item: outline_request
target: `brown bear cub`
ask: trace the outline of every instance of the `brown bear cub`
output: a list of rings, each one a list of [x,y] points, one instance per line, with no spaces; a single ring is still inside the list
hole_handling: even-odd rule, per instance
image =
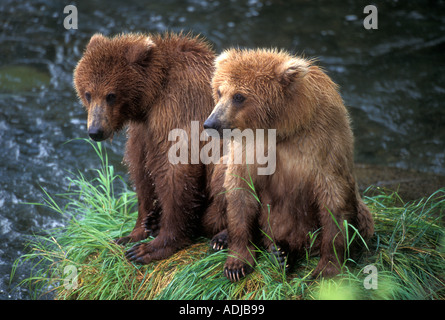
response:
[[[191,238],[198,234],[209,201],[209,178],[213,173],[213,166],[190,162],[190,154],[187,163],[172,164],[167,154],[174,141],[169,141],[169,132],[173,129],[183,129],[190,139],[191,121],[198,121],[202,124],[213,108],[213,102],[210,83],[215,55],[208,44],[196,37],[170,34],[151,36],[136,34],[121,35],[111,38],[96,33],[91,39],[74,72],[74,82],[78,95],[88,112],[88,133],[93,140],[100,141],[112,137],[114,133],[128,125],[125,159],[138,196],[138,217],[134,229],[129,235],[117,240],[120,244],[139,241],[151,235],[158,237],[149,242],[133,246],[126,254],[129,260],[144,263],[165,258],[192,242]],[[220,215],[211,218],[208,224],[213,234],[222,230],[225,217]],[[214,205],[213,212],[218,213]]]
[[[224,273],[232,282],[252,271],[254,263],[254,246],[255,230],[260,229],[263,242],[282,262],[288,253],[289,258],[301,256],[308,250],[319,253],[320,260],[312,275],[333,276],[341,271],[345,249],[346,232],[344,220],[355,227],[364,239],[369,239],[373,233],[373,219],[368,209],[360,198],[353,172],[353,138],[348,113],[338,92],[336,84],[319,68],[310,61],[275,50],[232,50],[224,51],[216,60],[216,68],[212,83],[214,98],[217,104],[204,124],[205,129],[215,129],[221,134],[226,129],[253,130],[256,142],[255,146],[245,140],[232,141],[229,148],[229,157],[224,183],[226,191],[229,250],[231,254],[226,260]],[[269,174],[259,174],[258,168],[265,167],[257,162],[247,164],[244,156],[250,152],[258,152],[258,129],[276,129],[274,139],[264,139],[264,148],[268,153],[275,152],[275,170]],[[234,161],[238,153],[243,154],[241,163]]]

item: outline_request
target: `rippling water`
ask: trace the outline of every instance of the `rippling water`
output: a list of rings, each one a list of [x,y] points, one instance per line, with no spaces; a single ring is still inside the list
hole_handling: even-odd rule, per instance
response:
[[[54,1],[1,1],[0,6],[0,259],[0,298],[28,298],[26,288],[12,289],[20,280],[29,275],[29,269],[21,268],[9,287],[9,276],[13,261],[24,252],[23,243],[24,237],[42,229],[50,228],[64,224],[59,216],[43,208],[23,203],[42,201],[41,187],[53,195],[67,187],[66,172],[79,170],[87,174],[89,169],[98,167],[98,160],[87,144],[77,141],[66,143],[70,139],[86,136],[86,115],[77,100],[72,85],[72,71],[90,36],[97,31],[108,35],[131,31],[153,32],[191,30],[208,38],[217,52],[229,46],[252,47],[279,47],[310,57],[318,57],[319,63],[340,86],[343,97],[351,111],[356,139],[356,158],[357,162],[415,169],[445,175],[445,110],[444,105],[445,81],[445,1],[386,1],[378,4],[379,30],[364,30],[363,23],[365,1],[345,1],[338,5],[327,1],[285,1],[281,0],[215,1],[192,0],[184,1],[151,1],[145,5],[138,1],[127,0],[124,7],[119,1],[75,1],[78,12],[78,30],[64,30],[64,2]],[[121,174],[126,173],[121,164],[125,137],[121,135],[111,143],[107,143],[111,160]]]

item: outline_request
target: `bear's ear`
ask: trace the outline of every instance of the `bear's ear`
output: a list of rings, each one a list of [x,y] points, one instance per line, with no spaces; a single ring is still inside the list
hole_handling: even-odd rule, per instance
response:
[[[278,79],[281,84],[285,86],[289,85],[299,78],[303,78],[308,72],[310,67],[309,62],[303,59],[299,58],[293,58],[286,61],[279,65],[276,70]]]
[[[87,46],[87,49],[90,50],[95,47],[106,41],[108,39],[101,34],[99,33],[95,33],[91,38]]]
[[[215,62],[215,66],[217,67],[225,62],[229,57],[230,51],[226,50],[221,53],[221,54],[216,57]]]
[[[126,59],[127,57],[128,62],[133,63],[144,64],[142,63],[146,62],[150,55],[151,51],[155,45],[155,44],[149,37],[145,37],[144,41],[140,41],[135,43],[131,45],[126,54]]]

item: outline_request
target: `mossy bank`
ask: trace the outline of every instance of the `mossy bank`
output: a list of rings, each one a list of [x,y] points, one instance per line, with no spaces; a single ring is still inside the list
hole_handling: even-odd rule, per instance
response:
[[[364,194],[364,200],[372,212],[375,222],[375,233],[365,253],[358,259],[347,258],[341,275],[332,279],[311,279],[310,275],[316,266],[319,258],[307,255],[286,274],[263,248],[257,248],[257,265],[254,272],[241,281],[233,283],[223,276],[223,267],[227,254],[226,250],[215,252],[210,249],[208,239],[197,239],[195,244],[175,254],[168,259],[146,265],[138,265],[128,262],[123,254],[131,245],[124,247],[115,244],[113,240],[131,231],[137,216],[137,202],[134,192],[129,189],[123,179],[114,173],[103,147],[100,143],[92,145],[103,163],[101,168],[94,171],[95,178],[89,180],[79,173],[69,177],[71,187],[62,194],[52,195],[45,193],[43,202],[31,204],[45,206],[66,217],[66,225],[62,228],[44,231],[28,240],[28,252],[15,262],[11,276],[24,264],[32,264],[32,274],[20,284],[30,286],[33,298],[78,299],[445,299],[445,232],[442,223],[445,212],[445,188],[441,188],[429,196],[414,201],[404,202],[397,193],[382,189],[370,187]]]

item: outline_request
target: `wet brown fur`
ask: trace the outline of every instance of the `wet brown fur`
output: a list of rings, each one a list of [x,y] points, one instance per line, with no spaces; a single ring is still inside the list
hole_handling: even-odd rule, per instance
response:
[[[185,164],[171,164],[168,159],[168,150],[175,141],[168,141],[168,132],[173,129],[185,129],[190,140],[190,128],[192,120],[203,122],[213,108],[210,82],[213,69],[214,54],[208,44],[198,37],[166,33],[161,35],[125,34],[110,38],[97,34],[92,37],[74,72],[74,83],[78,95],[88,112],[88,127],[95,126],[103,130],[103,139],[108,138],[128,124],[125,159],[138,196],[138,217],[134,229],[128,236],[118,239],[118,243],[135,242],[146,238],[150,233],[157,236],[153,241],[135,246],[127,252],[128,259],[143,263],[163,259],[190,243],[192,238],[203,231],[208,231],[208,235],[215,234],[224,228],[224,212],[220,213],[215,205],[209,210],[219,217],[202,217],[212,197],[210,181],[214,169],[212,165],[194,164]],[[114,102],[106,97],[110,93],[115,95]],[[208,228],[204,230],[202,220]],[[91,98],[87,100],[87,92]]]
[[[235,280],[249,272],[254,263],[253,239],[258,226],[271,238],[263,236],[264,245],[272,249],[275,244],[293,256],[301,256],[308,250],[319,253],[321,258],[312,275],[332,276],[340,272],[345,248],[343,220],[347,221],[358,229],[363,239],[369,239],[373,233],[373,218],[360,197],[353,172],[353,138],[348,113],[338,92],[337,85],[318,67],[311,61],[291,56],[285,52],[274,50],[238,50],[232,49],[221,54],[216,61],[216,68],[212,84],[214,98],[217,104],[209,118],[215,120],[217,129],[276,129],[276,171],[270,175],[257,175],[258,164],[249,165],[229,163],[224,182],[226,192],[229,242],[230,253],[236,257],[227,257],[225,272],[230,279]],[[250,176],[261,203],[255,200],[246,183],[240,177],[250,181]],[[229,155],[245,151],[246,145],[233,144]],[[233,97],[237,92],[246,98],[241,104],[234,103]],[[310,234],[316,235],[314,246],[310,247]],[[331,213],[339,224],[338,228]]]

